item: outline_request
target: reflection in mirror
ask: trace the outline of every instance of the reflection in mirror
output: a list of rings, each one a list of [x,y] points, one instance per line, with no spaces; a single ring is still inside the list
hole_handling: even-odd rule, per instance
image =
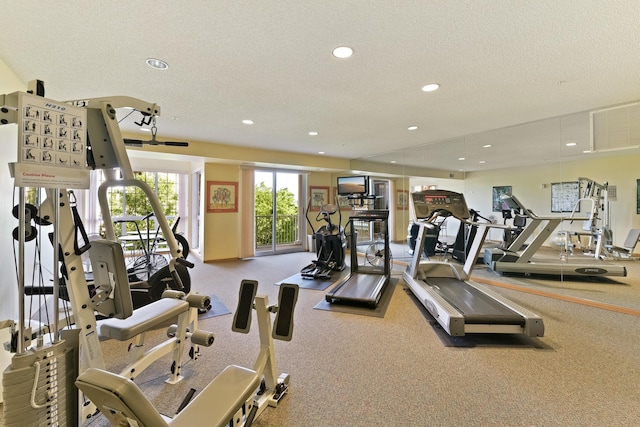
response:
[[[602,186],[606,183],[619,193],[622,185],[627,194],[636,194],[636,177],[627,177],[611,158],[622,159],[629,155],[638,156],[639,150],[632,137],[622,142],[610,142],[617,132],[627,134],[613,125],[624,120],[603,118],[587,111],[439,141],[435,141],[369,156],[352,161],[352,169],[391,180],[392,192],[413,191],[424,188],[445,189],[463,193],[470,208],[496,223],[513,225],[513,218],[504,218],[502,210],[494,205],[493,194],[500,189],[509,188],[525,206],[539,216],[551,216],[570,217],[572,212],[555,212],[553,189],[568,187],[577,182],[579,195],[584,195],[584,183],[590,180]],[[593,237],[591,223],[594,210],[582,203],[573,215],[580,220],[563,220],[545,242],[544,246],[559,261],[563,255],[560,251],[568,249],[563,236],[583,231]],[[614,238],[609,237],[608,243],[622,243],[629,228],[640,227],[640,219],[630,217],[627,211],[636,212],[635,200],[621,202],[616,198],[609,195],[608,220],[601,218],[602,229],[607,222]],[[397,202],[405,197],[401,194],[392,204],[395,213],[394,242],[403,244],[408,254],[407,233],[411,219],[411,209],[403,210]],[[501,243],[504,239],[504,230],[494,228],[489,235],[490,241]],[[455,236],[456,228],[453,224],[444,228],[446,240]],[[600,204],[599,215],[604,215],[604,206]]]

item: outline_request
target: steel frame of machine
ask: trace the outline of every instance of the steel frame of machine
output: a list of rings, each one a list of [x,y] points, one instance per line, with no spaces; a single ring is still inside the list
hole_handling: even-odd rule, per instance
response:
[[[528,209],[513,195],[503,196],[502,200],[512,209],[518,209],[528,218],[527,225],[520,235],[505,249],[494,248],[485,250],[484,259],[486,264],[493,270],[500,273],[511,273],[568,276],[627,276],[626,267],[593,259],[586,261],[569,260],[566,256],[561,260],[543,259],[533,260],[533,257],[565,218],[548,216],[550,217],[538,216]]]
[[[413,259],[403,274],[406,285],[450,336],[462,336],[472,333],[522,334],[532,337],[540,337],[544,335],[544,322],[539,316],[470,279],[475,262],[490,228],[497,225],[481,223],[472,224],[468,221],[469,215],[463,195],[445,190],[429,190],[411,194],[417,218],[422,220]],[[466,261],[462,269],[451,263],[421,259],[426,236],[426,229],[436,217],[451,215],[478,228]]]

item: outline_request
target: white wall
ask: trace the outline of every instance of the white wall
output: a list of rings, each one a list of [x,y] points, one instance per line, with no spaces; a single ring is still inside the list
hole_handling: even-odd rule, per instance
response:
[[[17,282],[15,275],[13,248],[12,230],[19,225],[11,212],[14,203],[12,199],[13,189],[13,180],[9,174],[8,164],[17,160],[17,126],[13,124],[0,125],[0,165],[0,206],[4,207],[0,211],[0,251],[0,257],[4,262],[2,285],[0,287],[0,320],[10,319],[17,320],[18,311],[17,306],[18,299]],[[0,94],[5,94],[26,90],[26,84],[20,81],[4,62],[0,60]]]

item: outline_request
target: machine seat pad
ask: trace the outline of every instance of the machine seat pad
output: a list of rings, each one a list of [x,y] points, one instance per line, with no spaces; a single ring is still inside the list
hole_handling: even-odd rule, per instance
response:
[[[235,365],[228,366],[193,399],[184,409],[173,418],[170,426],[183,427],[201,426],[204,419],[207,426],[226,426],[237,411],[256,391],[262,378],[256,371]]]
[[[97,407],[113,425],[119,425],[128,419],[135,420],[139,425],[159,427],[168,427],[170,419],[161,416],[133,381],[114,373],[94,368],[88,368],[76,379],[75,384]]]
[[[180,299],[170,298],[163,298],[135,310],[132,316],[125,319],[118,319],[114,318],[99,320],[97,323],[97,329],[99,334],[104,337],[115,339],[121,341],[126,341],[146,331],[159,327],[183,313],[189,311],[189,302]]]

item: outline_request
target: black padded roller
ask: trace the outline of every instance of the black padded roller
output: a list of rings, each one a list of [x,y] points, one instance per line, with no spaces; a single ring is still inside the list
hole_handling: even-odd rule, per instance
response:
[[[299,286],[296,284],[283,284],[280,285],[278,301],[278,309],[272,334],[273,338],[286,341],[290,341],[292,337],[294,323],[293,319],[294,311],[298,296]]]
[[[248,333],[250,329],[253,304],[254,299],[256,295],[258,286],[258,282],[253,280],[242,280],[240,287],[238,305],[234,317],[232,328],[234,332]]]

